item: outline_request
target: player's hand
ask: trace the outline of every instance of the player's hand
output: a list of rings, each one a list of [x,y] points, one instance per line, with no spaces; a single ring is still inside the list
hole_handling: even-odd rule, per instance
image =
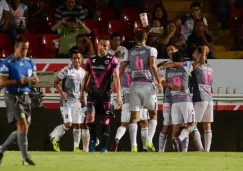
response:
[[[25,85],[30,83],[30,81],[28,77],[22,77],[19,81],[21,85]]]
[[[160,81],[158,84],[157,82],[157,84],[159,91],[163,91],[163,87]]]
[[[36,78],[30,80],[31,85],[35,85],[38,84],[39,80]]]
[[[117,104],[117,108],[120,108],[121,107],[123,102],[122,101],[121,95],[118,95],[116,99]]]
[[[175,91],[179,91],[181,89],[178,85],[171,83],[170,86],[171,90]]]
[[[67,94],[66,93],[62,91],[60,94],[61,98],[67,100]]]

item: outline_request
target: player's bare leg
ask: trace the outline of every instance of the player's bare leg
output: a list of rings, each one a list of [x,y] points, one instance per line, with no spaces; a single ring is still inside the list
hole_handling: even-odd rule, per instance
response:
[[[144,152],[148,152],[148,149],[146,145],[146,142],[148,138],[148,120],[140,120],[139,124],[140,122],[141,132],[141,137],[143,145],[143,150]]]
[[[131,151],[133,152],[137,152],[137,134],[138,126],[137,124],[140,112],[131,112],[131,117],[129,127],[129,132],[131,144]]]
[[[205,151],[208,152],[210,151],[211,144],[212,140],[212,136],[211,123],[207,122],[205,122],[203,123],[204,133],[204,137]]]
[[[88,152],[89,151],[89,147],[90,137],[89,129],[88,129],[86,124],[81,124],[81,129],[82,131],[81,135],[82,139],[81,137],[83,145],[83,150],[84,152]]]
[[[53,145],[54,150],[58,152],[60,152],[60,149],[59,142],[61,138],[65,133],[68,129],[72,127],[72,123],[71,122],[67,122],[67,123],[62,124],[58,126],[51,132],[50,136],[51,142]]]
[[[146,145],[150,151],[155,151],[155,148],[152,141],[156,130],[157,124],[157,110],[148,110],[150,118],[150,120],[148,122],[148,138],[146,144]]]

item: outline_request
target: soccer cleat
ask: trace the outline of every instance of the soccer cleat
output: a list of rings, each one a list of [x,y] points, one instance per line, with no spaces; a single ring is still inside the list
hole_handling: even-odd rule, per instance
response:
[[[108,153],[107,149],[104,147],[102,148],[101,149],[100,153]]]
[[[137,152],[137,146],[133,147],[132,146],[131,152]]]
[[[89,147],[89,152],[94,152],[95,150],[96,145],[96,141],[92,140],[90,140]]]
[[[27,166],[28,165],[32,165],[32,166],[36,164],[33,162],[34,161],[29,158],[27,158],[24,162],[23,160],[23,165]]]
[[[156,150],[152,142],[148,141],[146,141],[146,145],[149,150],[153,152],[157,151]]]
[[[143,149],[143,152],[149,152],[149,150],[147,149]]]
[[[81,151],[78,147],[74,149],[73,152],[82,152],[82,149]]]
[[[3,154],[4,153],[0,152],[0,166],[2,164]]]
[[[181,150],[180,145],[181,147],[181,143],[179,139],[177,138],[173,139],[172,140],[173,147],[176,152],[180,152]]]
[[[53,146],[53,148],[56,152],[60,152],[60,149],[59,142],[53,139],[52,138],[51,142]]]
[[[113,151],[116,152],[117,152],[119,144],[119,140],[117,139],[115,139],[113,146]]]

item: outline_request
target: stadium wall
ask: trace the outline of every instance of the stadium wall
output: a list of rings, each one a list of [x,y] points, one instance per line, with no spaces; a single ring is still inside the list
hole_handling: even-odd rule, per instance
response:
[[[242,111],[215,111],[215,121],[212,125],[213,134],[212,151],[243,151],[243,123],[243,116]],[[52,151],[52,147],[49,141],[48,135],[54,128],[56,126],[62,123],[62,119],[59,110],[55,109],[52,110],[48,109],[33,109],[32,114],[32,123],[30,127],[29,136],[29,150],[36,151]],[[0,144],[2,144],[7,137],[11,132],[15,130],[15,126],[7,124],[5,108],[0,108]],[[61,150],[66,151],[71,151],[73,147],[73,141],[72,132],[70,129],[64,136],[61,140],[60,144]],[[116,131],[120,124],[120,111],[116,111],[116,117],[111,123],[111,134],[110,138],[109,147],[111,147],[115,136]],[[130,151],[130,141],[129,136],[127,131],[125,135],[122,139],[120,143],[119,150],[124,151]],[[157,148],[158,146],[158,142],[159,132],[162,126],[162,113],[163,112],[159,111],[159,120],[156,133],[154,139],[154,143]],[[141,151],[142,146],[141,142],[140,131],[138,133],[138,142],[139,150]],[[194,151],[195,147],[190,137],[190,146],[189,150]],[[172,147],[168,140],[166,151],[172,151]],[[17,150],[17,144],[13,144],[8,150]],[[100,124],[98,124],[97,131],[101,131]],[[203,140],[203,133],[200,127],[202,138]],[[98,134],[100,139],[100,132]]]

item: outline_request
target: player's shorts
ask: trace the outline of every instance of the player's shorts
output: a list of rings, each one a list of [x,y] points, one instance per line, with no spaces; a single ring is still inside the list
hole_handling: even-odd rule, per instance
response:
[[[110,118],[114,117],[114,109],[113,109],[111,96],[100,97],[96,97],[94,96],[88,95],[87,102],[86,115],[89,114],[97,114],[104,115],[104,117],[106,117]]]
[[[214,117],[213,114],[213,103],[212,101],[208,102],[209,101],[204,101],[202,102],[195,102],[194,105],[196,122],[213,122],[214,119],[212,118]]]
[[[171,125],[172,124],[171,121],[172,120],[171,117],[171,103],[163,103],[163,117],[164,121],[163,119],[163,125]]]
[[[60,107],[61,112],[63,119],[64,123],[68,123],[69,122],[75,124],[79,124],[84,123],[85,117],[85,113],[84,115],[86,108],[84,107],[85,108],[81,108],[81,103],[78,101],[74,103],[71,103],[67,102],[65,106],[64,104],[63,107]]]
[[[140,111],[143,107],[149,110],[157,110],[157,98],[155,84],[150,82],[132,82],[130,92],[130,101],[129,110],[135,112],[136,112]]]
[[[183,124],[195,122],[195,113],[194,109],[193,104],[192,102],[181,102],[179,103],[173,103],[171,108],[171,112],[172,122],[174,125],[179,124]]]
[[[28,92],[23,93],[17,92],[12,93],[6,92],[4,98],[6,106],[6,110],[7,114],[8,123],[13,123],[16,121],[26,120],[28,124],[31,120],[31,103],[30,98]]]
[[[127,104],[123,104],[121,114],[121,122],[124,123],[129,123],[131,118],[131,112],[129,110],[129,103],[125,103]],[[140,112],[139,121],[144,120],[148,120],[149,118],[148,110],[146,109],[141,109]]]

